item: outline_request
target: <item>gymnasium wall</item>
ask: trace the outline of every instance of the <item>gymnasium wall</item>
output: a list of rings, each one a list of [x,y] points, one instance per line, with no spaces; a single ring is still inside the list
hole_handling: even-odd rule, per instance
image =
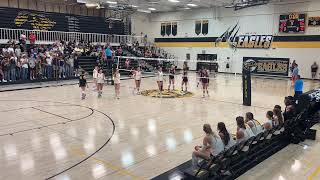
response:
[[[186,59],[186,54],[189,53],[192,60],[196,59],[198,54],[203,54],[203,50],[207,54],[218,54],[218,62],[220,67],[219,72],[227,72],[225,67],[228,56],[230,59],[231,67],[229,72],[241,73],[242,69],[242,58],[246,56],[267,57],[290,58],[290,61],[296,60],[299,65],[302,77],[311,78],[310,66],[315,60],[320,64],[319,50],[320,46],[320,26],[316,27],[306,27],[305,33],[290,34],[286,33],[279,33],[279,15],[294,12],[305,13],[309,16],[320,16],[320,0],[301,1],[293,0],[285,4],[273,4],[249,8],[237,11],[230,9],[221,8],[203,9],[175,12],[161,13],[145,14],[144,23],[139,23],[139,29],[144,29],[148,36],[156,41],[157,46],[161,47],[173,54],[180,59]],[[235,51],[229,47],[226,43],[215,48],[214,40],[225,32],[230,26],[234,26],[238,21],[240,26],[239,35],[250,34],[271,35],[276,36],[270,49],[241,49],[239,48]],[[161,22],[178,22],[178,32],[176,36],[161,36]],[[198,35],[195,34],[195,20],[209,20],[209,28],[207,36],[202,34]],[[191,69],[195,69],[195,64],[190,64]],[[133,30],[135,25],[133,22]]]

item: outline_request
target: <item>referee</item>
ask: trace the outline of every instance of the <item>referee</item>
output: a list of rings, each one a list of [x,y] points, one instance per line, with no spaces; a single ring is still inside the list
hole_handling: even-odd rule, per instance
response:
[[[299,97],[303,92],[303,88],[304,84],[303,80],[302,80],[300,75],[297,75],[297,80],[296,80],[294,85],[295,93],[294,97],[297,99],[299,98]]]

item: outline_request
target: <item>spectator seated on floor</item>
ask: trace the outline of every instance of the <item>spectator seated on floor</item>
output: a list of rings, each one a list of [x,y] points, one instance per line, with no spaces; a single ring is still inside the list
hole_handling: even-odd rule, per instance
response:
[[[281,109],[275,108],[273,110],[273,126],[275,127],[282,126],[284,123],[283,117],[281,111]]]
[[[273,119],[273,112],[271,111],[267,111],[266,116],[267,120],[265,124],[264,122],[264,126],[263,124],[265,130],[271,130],[273,127],[273,122],[274,124]]]
[[[217,126],[217,127],[219,134],[220,137],[224,145],[224,148],[225,150],[230,148],[231,147],[236,144],[236,142],[231,135],[227,130],[225,124],[223,122],[219,122]]]
[[[204,159],[207,160],[209,159],[212,154],[213,156],[217,155],[224,150],[224,145],[220,137],[213,132],[210,125],[208,124],[204,124],[203,126],[203,130],[205,134],[205,137],[203,138],[203,142],[202,146],[196,146],[194,151],[192,154],[192,164],[194,168],[197,168],[200,161]]]
[[[255,121],[253,113],[249,112],[247,112],[245,118],[245,122],[249,127],[255,136],[256,135],[262,132],[263,132],[263,128],[260,123],[256,120]]]
[[[253,132],[252,132],[251,128],[248,128],[245,126],[244,119],[242,116],[238,116],[237,118],[236,116],[237,130],[236,135],[237,143],[241,143],[240,142],[248,140],[250,137],[254,136]]]

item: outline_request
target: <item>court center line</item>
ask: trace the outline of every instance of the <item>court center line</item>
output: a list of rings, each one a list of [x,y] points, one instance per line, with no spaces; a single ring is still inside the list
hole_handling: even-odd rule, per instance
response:
[[[35,107],[32,107],[32,108],[45,113],[59,117],[70,121],[74,121],[71,119],[67,118],[63,116],[58,115],[50,112],[39,109]]]

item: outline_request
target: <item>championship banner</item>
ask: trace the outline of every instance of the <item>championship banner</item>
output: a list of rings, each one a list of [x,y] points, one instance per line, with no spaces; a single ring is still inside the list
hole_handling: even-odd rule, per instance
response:
[[[106,33],[115,34],[124,34],[124,32],[119,32],[118,26],[122,26],[124,22],[112,22],[115,28],[109,28],[109,23],[104,17],[100,17],[86,16],[66,14],[62,13],[46,12],[39,11],[14,8],[0,7],[0,22],[1,20],[0,28],[21,29],[37,30],[54,31],[74,32],[95,33],[108,34]]]
[[[320,26],[320,17],[309,17],[308,20],[308,26]]]
[[[258,57],[243,57],[243,61],[244,65],[250,65],[252,74],[268,75],[283,76],[288,76],[289,70],[289,58],[278,58]]]

